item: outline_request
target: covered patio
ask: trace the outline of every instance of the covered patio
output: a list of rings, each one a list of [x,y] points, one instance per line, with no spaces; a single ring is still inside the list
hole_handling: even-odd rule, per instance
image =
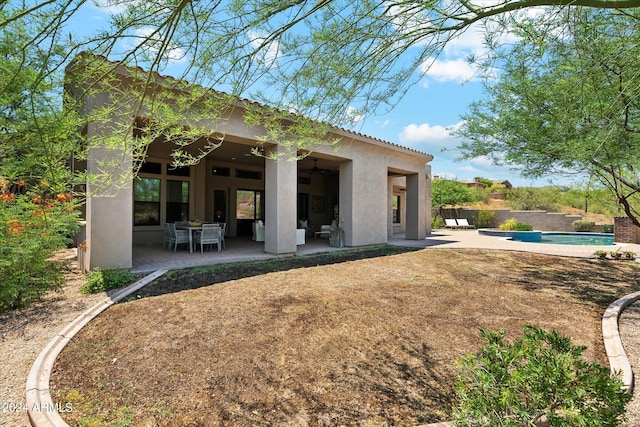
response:
[[[86,241],[85,267],[148,269],[138,248],[158,248],[157,259],[152,262],[165,268],[181,257],[162,250],[163,225],[183,221],[225,223],[227,242],[222,254],[187,254],[191,265],[200,257],[205,265],[212,259],[230,261],[316,252],[315,234],[330,226],[341,228],[341,243],[347,247],[367,246],[387,243],[397,232],[403,232],[407,239],[422,241],[431,231],[430,155],[386,141],[341,128],[330,127],[323,138],[336,143],[328,145],[320,144],[293,157],[286,146],[277,141],[265,141],[267,131],[261,127],[247,126],[244,120],[244,106],[249,101],[241,101],[220,124],[214,110],[210,116],[194,115],[193,110],[183,111],[174,127],[184,133],[190,126],[210,132],[187,143],[183,152],[199,160],[189,166],[176,166],[172,161],[178,138],[155,130],[153,119],[144,108],[128,110],[106,90],[85,101],[96,109],[116,103],[123,111],[111,117],[107,128],[94,123],[85,130],[91,148],[85,165],[88,176],[122,177],[122,182],[87,182],[86,229],[79,240]],[[117,125],[129,132],[133,140],[145,141],[144,160],[138,164],[123,146],[101,147],[98,142]],[[130,69],[116,66],[113,76],[125,87],[135,91],[136,78],[146,81],[144,73],[132,78]],[[264,226],[263,235],[250,241],[254,225]],[[166,91],[163,78],[158,76],[156,91]],[[220,146],[208,153],[204,146],[219,140]],[[331,250],[325,238],[318,240],[320,250]],[[304,228],[307,242],[301,242],[300,233]],[[85,93],[78,91],[74,96],[87,97]],[[217,94],[208,92],[207,97],[215,98]]]

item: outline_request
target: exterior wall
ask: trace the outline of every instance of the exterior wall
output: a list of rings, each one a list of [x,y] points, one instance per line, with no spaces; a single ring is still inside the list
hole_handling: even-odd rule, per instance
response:
[[[640,228],[636,227],[633,223],[631,219],[627,217],[615,217],[614,220],[614,241],[621,243],[632,243],[634,244],[639,242],[638,236],[640,235]]]
[[[509,218],[514,218],[520,222],[531,224],[535,230],[551,231],[574,232],[573,221],[582,219],[582,215],[568,215],[561,213],[552,213],[544,211],[514,211],[506,209],[493,210],[495,213],[493,227],[497,227]],[[466,208],[446,208],[442,211],[445,218],[465,218],[473,225],[474,214],[479,210]]]
[[[430,230],[430,188],[428,180],[430,169],[426,164],[431,160],[431,156],[385,142],[336,128],[334,134],[341,139],[337,152],[333,147],[320,147],[313,153],[329,157],[339,164],[339,194],[328,194],[313,182],[304,189],[312,197],[317,193],[325,195],[328,217],[332,218],[333,200],[339,201],[340,216],[339,225],[344,229],[346,246],[357,246],[386,243],[390,228],[389,202],[394,190],[389,175],[405,176],[406,194],[403,203],[405,220],[403,226],[409,239],[424,239]],[[234,218],[236,188],[265,190],[265,250],[274,253],[296,252],[297,194],[302,190],[297,183],[297,164],[286,160],[265,160],[264,181],[243,182],[235,177],[226,180],[213,179],[209,171],[215,160],[215,152],[191,169],[189,218],[212,219],[212,201],[214,188],[222,188],[228,191],[228,218]],[[93,188],[89,186],[86,215],[87,257],[89,267],[131,267],[134,228],[132,224],[133,212],[133,187],[131,177],[132,163],[130,157],[117,149],[107,150],[92,148],[87,166],[88,173],[101,171],[101,160],[112,158],[124,159],[112,171],[114,176],[130,176],[124,182],[111,187],[112,193],[106,196],[92,192]],[[207,119],[198,125],[210,128],[213,133],[224,127],[226,136],[235,143],[256,145],[256,136],[265,134],[261,127],[245,127],[241,108],[237,108],[225,119]],[[144,230],[136,227],[136,242],[141,243],[162,240],[162,226],[145,226]],[[117,100],[118,111],[112,122],[114,129],[117,123],[131,123],[134,112],[128,110],[124,101]],[[150,148],[149,155],[168,159],[167,146]],[[87,100],[87,108],[111,103],[110,98],[104,95],[94,100]],[[316,230],[327,217],[327,213],[314,212],[311,218]],[[97,129],[91,123],[88,128],[88,137],[107,134],[110,129]],[[133,82],[122,72],[123,91]],[[235,235],[234,222],[230,222],[230,234]],[[143,109],[134,113],[144,118]]]

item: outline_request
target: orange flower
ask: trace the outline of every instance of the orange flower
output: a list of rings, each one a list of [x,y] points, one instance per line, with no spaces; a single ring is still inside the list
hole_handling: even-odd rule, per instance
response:
[[[19,221],[15,219],[10,221],[9,222],[8,234],[12,236],[17,236],[21,234],[25,227],[26,226]]]
[[[20,187],[24,186],[25,184],[24,180],[21,179],[17,181],[17,185]]]
[[[56,200],[62,202],[68,201],[65,195],[60,193],[58,195],[57,193]]]
[[[42,197],[38,195],[39,196],[35,196],[32,198],[32,202],[35,204],[40,204],[42,201]]]
[[[5,193],[1,195],[0,196],[0,200],[7,202],[11,201],[15,199],[15,195],[12,193]]]
[[[65,194],[66,201],[71,201],[73,197],[72,193],[69,192]]]

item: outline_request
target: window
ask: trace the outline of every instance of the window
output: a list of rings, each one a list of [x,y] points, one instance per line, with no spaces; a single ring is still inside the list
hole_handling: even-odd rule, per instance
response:
[[[189,220],[189,211],[191,172],[189,167],[173,167],[169,160],[154,159],[143,162],[140,166],[140,173],[133,183],[133,199],[134,209],[133,226],[159,226],[164,223]]]
[[[136,178],[134,182],[134,225],[160,225],[160,186],[161,180],[156,178]]]
[[[263,208],[262,191],[246,190],[237,190],[237,213],[236,217],[238,220],[247,219],[253,220],[264,219],[262,208]]]
[[[224,167],[213,167],[212,171],[212,175],[217,176],[230,176],[230,168]]]
[[[162,170],[162,164],[157,162],[148,162],[144,161],[140,166],[139,173],[160,174],[161,174]]]
[[[236,177],[239,178],[252,179],[257,180],[261,180],[262,178],[262,172],[260,171],[244,170],[240,169],[236,169]]]
[[[183,181],[167,180],[166,216],[166,222],[184,221],[188,220],[189,208],[189,181]]]
[[[190,167],[186,166],[176,167],[171,166],[173,165],[167,165],[167,175],[172,176],[176,176],[189,177],[190,175]]]
[[[399,224],[401,223],[400,214],[400,195],[394,195],[392,201],[392,209],[393,223],[395,224]]]

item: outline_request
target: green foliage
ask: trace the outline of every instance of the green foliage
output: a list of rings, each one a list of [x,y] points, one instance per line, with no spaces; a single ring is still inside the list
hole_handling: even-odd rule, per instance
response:
[[[531,231],[533,230],[533,226],[529,224],[518,222],[517,222],[515,226],[514,231]]]
[[[509,218],[499,225],[499,229],[502,230],[506,231],[515,230],[516,226],[517,226],[518,222],[515,218]]]
[[[579,232],[587,232],[591,231],[595,223],[594,221],[584,220],[575,220],[577,221],[573,221],[572,225],[574,229],[574,231]]]
[[[503,21],[505,31],[514,35],[518,41],[508,47],[492,46],[492,62],[483,65],[501,78],[496,84],[486,85],[486,97],[472,105],[459,134],[465,138],[461,148],[465,158],[488,156],[498,163],[518,166],[525,176],[540,177],[550,173],[579,173],[589,177],[608,191],[629,217],[640,224],[640,159],[637,154],[640,150],[640,135],[638,131],[640,98],[634,88],[640,86],[640,74],[637,70],[637,58],[634,53],[640,43],[640,21],[636,12],[628,14],[581,8],[572,8],[552,16],[542,15]]]
[[[603,233],[614,233],[614,224],[604,224],[603,223],[602,228]]]
[[[63,279],[57,264],[49,260],[55,251],[66,246],[78,227],[77,199],[70,191],[78,181],[68,165],[69,159],[82,154],[79,132],[80,124],[73,112],[62,111],[62,73],[53,70],[64,55],[56,43],[46,43],[48,50],[23,49],[24,44],[38,39],[38,28],[21,25],[14,21],[0,27],[0,120],[0,278],[0,310],[17,308],[36,300],[49,290],[58,289]],[[0,20],[4,19],[8,9],[1,9]]]
[[[443,227],[444,227],[444,220],[439,216],[435,216],[432,218],[432,222],[431,225],[432,229],[439,229]]]
[[[17,184],[0,177],[0,278],[0,311],[19,308],[38,299],[48,291],[59,289],[63,281],[59,263],[50,260],[55,250],[66,246],[77,229],[77,213],[74,209],[74,201],[61,194],[55,199],[43,199],[39,196],[32,197],[20,194],[25,185],[21,181]],[[15,192],[11,192],[8,188],[14,188]]]
[[[464,184],[454,180],[439,179],[432,181],[432,207],[440,209],[445,206],[457,206],[475,201],[472,191]]]
[[[559,189],[552,187],[537,188],[531,187],[516,187],[506,191],[506,204],[514,210],[542,210],[552,212],[556,212],[558,209]]]
[[[105,269],[97,268],[90,271],[88,274],[87,282],[81,287],[80,292],[86,294],[97,293],[120,288],[130,284],[136,280],[137,276],[133,273],[127,270],[121,269]]]
[[[499,228],[500,230],[509,231],[532,231],[533,227],[529,224],[519,222],[514,218],[509,218],[500,225]]]
[[[511,343],[506,342],[505,333],[484,329],[480,331],[485,343],[476,354],[467,355],[459,361],[459,371],[456,392],[459,402],[453,413],[456,427],[498,426],[509,427],[532,426],[546,416],[550,426],[619,426],[625,418],[625,405],[632,397],[621,388],[623,383],[617,378],[612,378],[608,368],[592,362],[586,362],[582,357],[585,347],[574,346],[569,338],[555,331],[549,331],[525,325],[523,336]]]
[[[495,212],[488,210],[480,210],[474,213],[473,219],[473,223],[476,228],[486,228],[493,227],[495,219]]]
[[[571,207],[589,212],[606,215],[613,218],[620,215],[620,209],[615,198],[610,191],[604,188],[572,188],[563,189],[559,194],[559,198],[558,203],[562,205]]]

